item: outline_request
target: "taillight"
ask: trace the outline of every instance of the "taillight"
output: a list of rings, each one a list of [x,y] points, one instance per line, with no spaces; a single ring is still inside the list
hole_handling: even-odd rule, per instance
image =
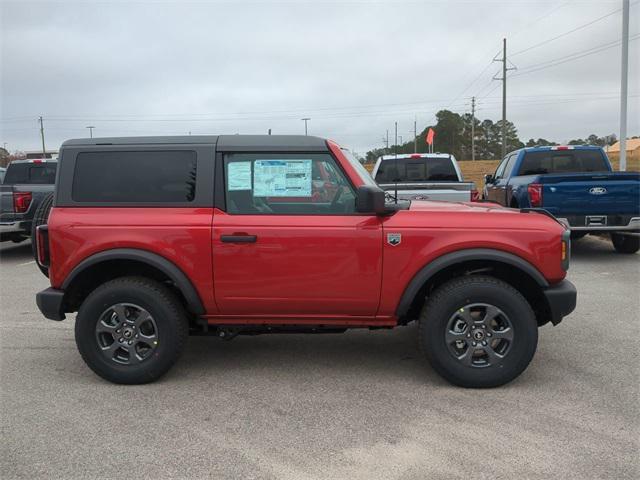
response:
[[[23,213],[27,211],[32,200],[32,192],[13,192],[14,211],[17,213]]]
[[[36,228],[36,238],[37,256],[37,260],[40,265],[44,267],[49,267],[49,248],[48,229],[47,225],[41,225]]]
[[[530,202],[531,207],[541,207],[543,199],[543,186],[540,184],[529,184],[528,187],[528,191]]]
[[[473,189],[472,191],[471,189],[471,202],[478,202],[480,199],[480,194],[477,189]]]

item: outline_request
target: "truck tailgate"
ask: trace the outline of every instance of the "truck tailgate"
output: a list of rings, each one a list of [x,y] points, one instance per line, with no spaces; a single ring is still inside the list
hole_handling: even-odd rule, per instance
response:
[[[556,216],[563,217],[575,215],[636,215],[640,213],[640,173],[628,172],[619,172],[617,173],[587,173],[565,174],[550,174],[541,176],[540,181],[543,185],[543,208]]]
[[[474,182],[426,182],[424,183],[398,183],[397,187],[399,199],[408,200],[432,200],[462,202],[467,202],[471,201],[471,193],[475,188]],[[392,183],[386,183],[378,185],[383,189],[393,194],[397,186]]]

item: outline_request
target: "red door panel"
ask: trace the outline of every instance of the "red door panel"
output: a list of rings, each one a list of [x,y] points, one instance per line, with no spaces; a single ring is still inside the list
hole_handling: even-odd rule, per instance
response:
[[[378,217],[351,215],[340,216],[268,215],[230,215],[215,209],[213,224],[213,240],[214,289],[217,304],[222,315],[258,316],[263,315],[315,315],[374,316],[378,308],[382,270],[382,228]],[[230,235],[256,236],[255,242],[225,243],[220,237]]]

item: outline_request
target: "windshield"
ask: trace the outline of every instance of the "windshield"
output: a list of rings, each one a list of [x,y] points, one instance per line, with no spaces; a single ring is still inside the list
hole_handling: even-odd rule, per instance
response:
[[[519,175],[529,175],[553,173],[599,172],[606,171],[610,171],[604,157],[599,150],[566,150],[558,151],[548,150],[550,151],[532,152],[526,153],[519,170]]]
[[[41,163],[13,163],[8,166],[3,183],[8,185],[15,184],[54,184],[55,180],[57,163],[53,162]]]
[[[370,174],[367,170],[353,155],[349,150],[342,148],[341,150],[344,156],[355,169],[358,173],[366,185],[378,186],[373,179]]]
[[[410,158],[386,159],[382,160],[375,177],[376,182],[381,183],[409,183],[434,181],[453,182],[459,181],[458,176],[451,159],[438,157],[424,157],[420,158]]]

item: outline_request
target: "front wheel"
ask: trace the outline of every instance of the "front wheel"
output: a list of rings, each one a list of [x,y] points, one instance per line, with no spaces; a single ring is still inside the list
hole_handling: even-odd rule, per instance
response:
[[[526,299],[510,285],[496,278],[484,276],[470,276],[452,280],[438,288],[429,298],[420,315],[419,324],[420,344],[430,363],[439,374],[451,383],[464,387],[483,388],[500,386],[513,380],[524,371],[532,359],[537,347],[538,329],[534,313]]]
[[[637,252],[640,248],[640,236],[636,235],[624,234],[616,233],[612,233],[611,238],[613,245],[615,249],[618,253],[628,254],[632,254]]]
[[[115,383],[130,384],[140,384],[153,381],[165,374],[175,362],[183,350],[188,334],[188,322],[182,305],[173,293],[160,283],[146,278],[136,277],[124,277],[109,281],[92,292],[81,305],[76,319],[75,330],[76,343],[82,358],[94,372],[105,379]]]

